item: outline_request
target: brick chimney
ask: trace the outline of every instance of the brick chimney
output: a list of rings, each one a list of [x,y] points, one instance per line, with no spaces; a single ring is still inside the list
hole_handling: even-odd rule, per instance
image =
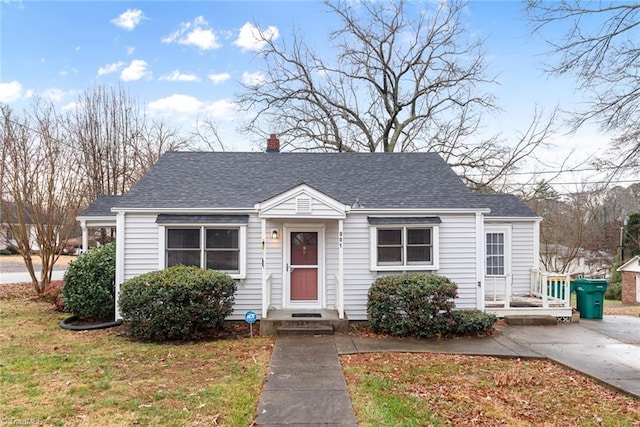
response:
[[[272,133],[268,139],[267,142],[266,152],[279,152],[280,150],[280,143],[275,133]]]

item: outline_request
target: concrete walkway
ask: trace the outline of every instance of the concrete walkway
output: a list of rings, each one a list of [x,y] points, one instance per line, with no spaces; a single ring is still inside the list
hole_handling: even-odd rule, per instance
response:
[[[295,425],[300,426],[357,426],[338,355],[345,354],[380,352],[423,352],[547,359],[578,371],[618,390],[640,399],[640,317],[626,316],[606,316],[601,320],[582,320],[578,323],[559,324],[552,326],[499,326],[499,333],[492,337],[430,340],[392,338],[378,339],[342,334],[323,336],[278,336],[270,364],[269,372],[260,401],[255,424],[259,426]]]
[[[268,376],[259,402],[255,424],[259,426],[279,426],[283,425],[308,426],[358,426],[353,410],[340,363],[333,335],[321,335],[319,336],[278,336],[271,359]]]

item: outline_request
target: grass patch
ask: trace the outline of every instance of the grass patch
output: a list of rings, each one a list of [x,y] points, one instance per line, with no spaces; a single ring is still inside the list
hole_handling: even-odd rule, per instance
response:
[[[587,426],[605,425],[612,426],[632,426],[640,424],[640,405],[637,400],[609,389],[579,374],[547,361],[504,359],[485,357],[432,354],[384,353],[343,356],[341,360],[355,412],[360,426],[402,426],[477,425],[490,426],[505,425],[528,426],[546,425]]]
[[[102,330],[77,332],[60,329],[57,323],[69,314],[56,313],[50,304],[24,299],[0,299],[0,415],[11,422],[38,422],[53,425],[92,425],[109,426],[132,425],[202,425],[249,426],[253,420],[273,345],[273,337],[248,338],[240,337],[221,340],[163,345],[133,342],[124,336],[121,327]]]

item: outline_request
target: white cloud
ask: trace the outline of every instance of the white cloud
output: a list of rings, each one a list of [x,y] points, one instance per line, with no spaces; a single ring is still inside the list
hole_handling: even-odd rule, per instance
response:
[[[146,61],[142,60],[133,60],[128,67],[124,68],[120,74],[120,78],[124,81],[133,81],[138,80],[144,78],[151,78],[152,72],[146,69],[148,65]]]
[[[231,101],[224,99],[207,104],[206,111],[210,117],[219,118],[230,118],[235,117],[238,111],[238,105]]]
[[[22,94],[22,87],[21,83],[16,80],[6,83],[0,83],[0,102],[5,103],[9,103],[17,100],[21,98]]]
[[[198,112],[203,109],[204,104],[196,98],[191,96],[179,94],[173,94],[173,95],[153,101],[149,103],[149,109],[161,113],[174,113],[193,114]]]
[[[259,51],[264,48],[268,41],[277,39],[279,36],[279,32],[278,28],[274,26],[270,26],[263,31],[258,27],[248,22],[241,27],[238,37],[234,43],[235,45],[239,46],[242,50],[249,51]]]
[[[142,10],[138,9],[128,9],[116,18],[112,19],[110,22],[115,25],[128,31],[132,31],[141,21],[144,17]]]
[[[218,84],[230,79],[231,77],[232,76],[228,73],[219,73],[215,74],[209,74],[208,77],[214,84]]]
[[[176,43],[184,45],[190,45],[195,46],[201,50],[212,50],[220,48],[221,44],[217,40],[216,36],[210,28],[208,23],[202,16],[198,16],[192,22],[184,22],[180,24],[180,28],[173,33],[164,37],[161,41],[164,43]]]
[[[199,82],[201,79],[197,75],[191,74],[182,73],[178,70],[175,70],[169,74],[160,77],[159,80],[175,81],[182,82]]]
[[[63,99],[66,94],[63,90],[55,88],[50,88],[45,90],[42,94],[43,97],[55,103],[59,102]]]
[[[244,72],[242,75],[242,82],[245,84],[252,86],[258,85],[264,82],[265,80],[265,76],[260,72],[248,73],[250,72]]]
[[[179,116],[183,119],[194,119],[196,116],[205,114],[210,117],[231,119],[236,117],[238,110],[237,105],[231,101],[224,99],[211,102],[203,102],[192,96],[181,94],[173,94],[173,95],[153,101],[148,104],[149,111],[155,113],[174,117]]]
[[[119,71],[125,64],[121,61],[118,62],[109,64],[108,64],[103,67],[98,68],[98,76],[109,74]]]

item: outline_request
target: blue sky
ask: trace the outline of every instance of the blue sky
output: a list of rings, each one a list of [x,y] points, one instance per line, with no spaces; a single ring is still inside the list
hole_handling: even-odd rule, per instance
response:
[[[240,90],[239,82],[260,78],[255,50],[259,49],[251,32],[262,31],[285,40],[289,39],[294,26],[319,50],[327,49],[325,34],[337,24],[318,1],[183,1],[5,1],[0,4],[0,101],[19,109],[26,106],[34,94],[47,97],[62,108],[73,104],[79,93],[95,84],[112,85],[122,84],[145,105],[148,115],[166,118],[188,133],[194,121],[208,115],[218,123],[227,148],[239,150],[258,150],[261,144],[235,132],[243,117],[234,107],[233,97]],[[536,104],[550,110],[557,104],[570,110],[581,101],[570,79],[547,78],[542,71],[546,46],[540,38],[529,35],[521,1],[471,1],[464,16],[465,24],[473,37],[488,38],[485,47],[489,75],[496,75],[500,85],[491,89],[503,111],[488,119],[486,133],[501,132],[506,140],[512,139],[529,123]],[[570,137],[561,133],[555,138],[556,148],[547,156],[560,158],[574,147],[579,147],[579,157],[585,157],[605,148],[607,139],[590,127]]]

